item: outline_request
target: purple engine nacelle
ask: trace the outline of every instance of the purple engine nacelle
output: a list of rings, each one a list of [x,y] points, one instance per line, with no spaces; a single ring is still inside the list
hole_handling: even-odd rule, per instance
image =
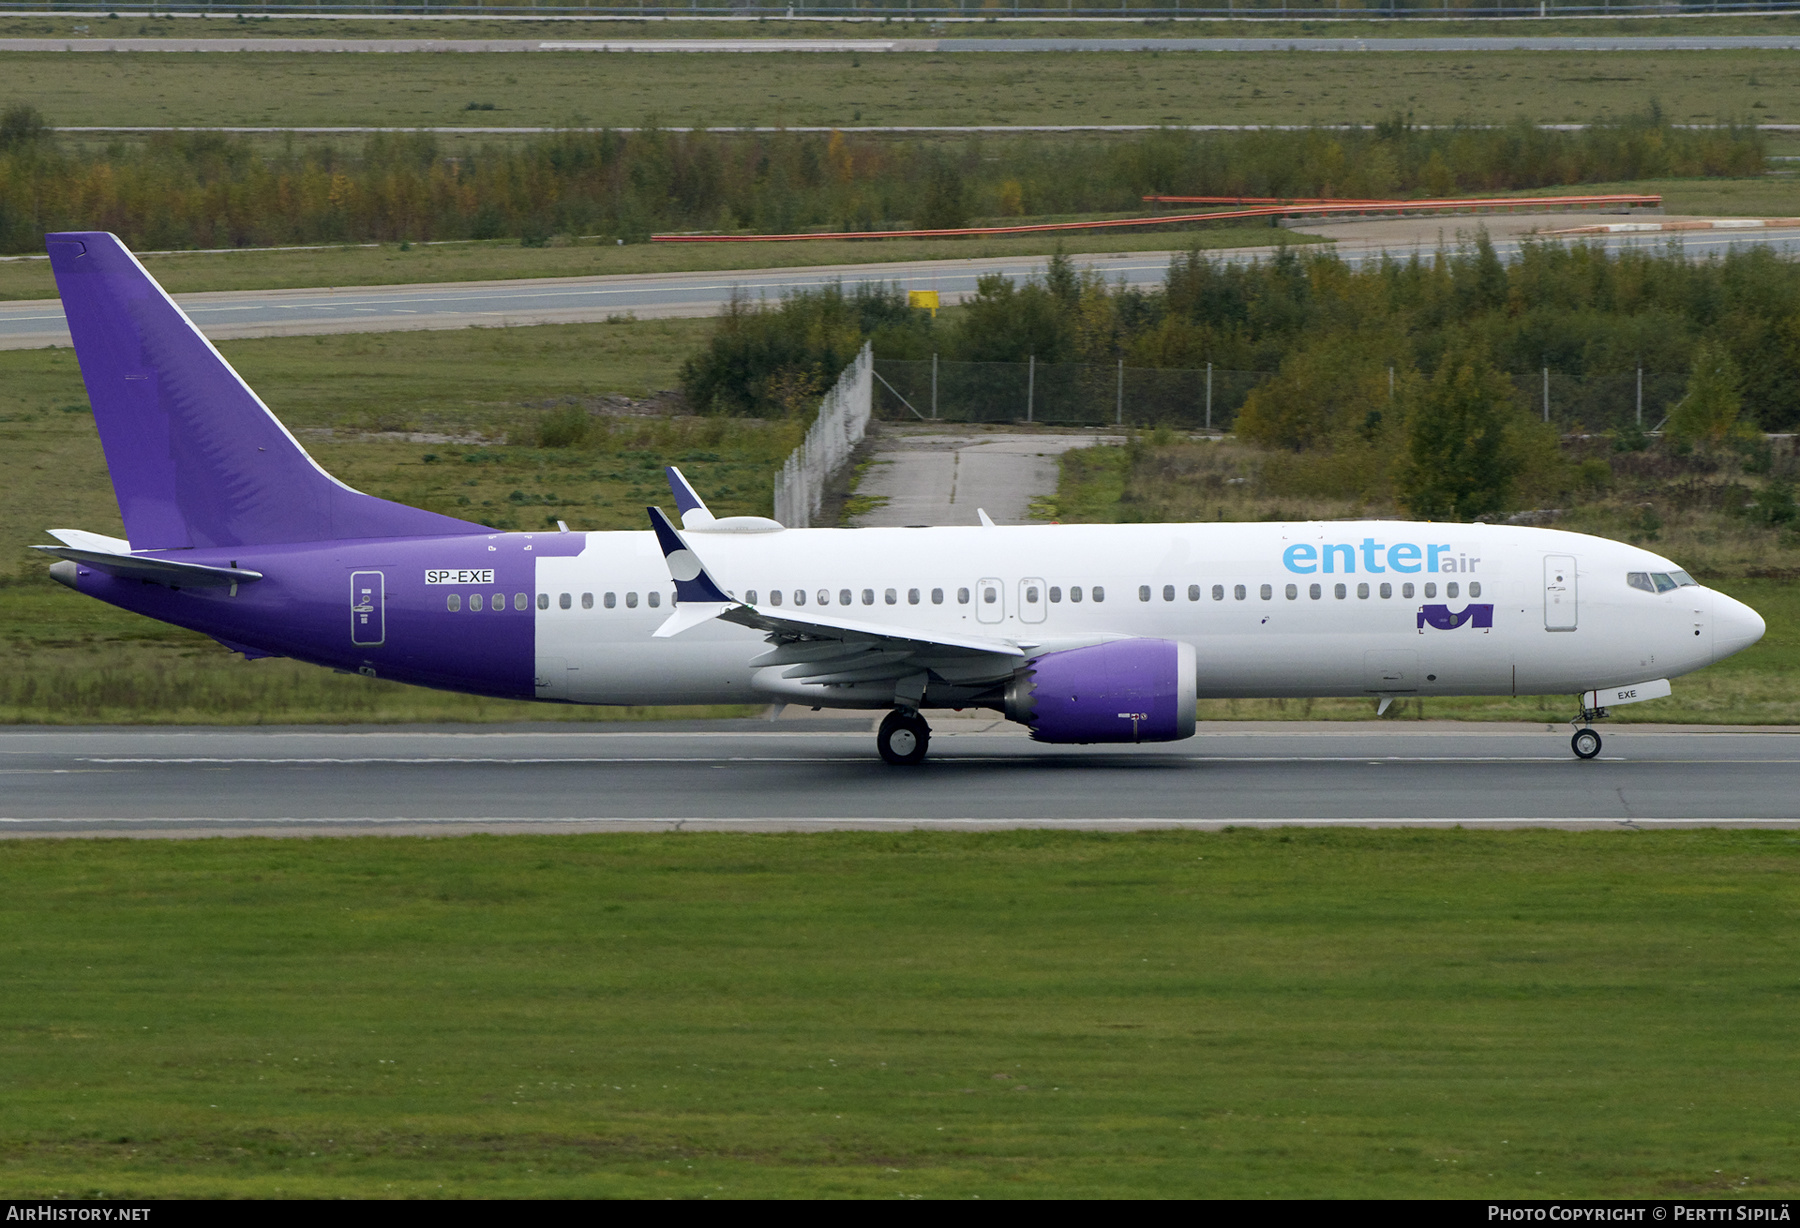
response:
[[[1006,689],[1004,711],[1008,719],[1030,726],[1033,739],[1053,743],[1098,743],[1171,741],[1187,738],[1195,733],[1197,674],[1195,649],[1188,643],[1140,637],[1052,653],[1032,659],[1016,673]]]

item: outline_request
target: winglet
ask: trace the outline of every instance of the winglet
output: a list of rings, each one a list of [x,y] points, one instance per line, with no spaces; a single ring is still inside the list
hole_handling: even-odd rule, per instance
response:
[[[660,508],[653,506],[646,509],[676,588],[677,601],[681,604],[733,604],[733,599],[718,586]]]
[[[684,528],[692,529],[711,524],[715,518],[689,482],[677,467],[667,466],[664,470]]]
[[[978,508],[977,510],[980,523],[983,527],[996,527],[995,523],[984,509]]]

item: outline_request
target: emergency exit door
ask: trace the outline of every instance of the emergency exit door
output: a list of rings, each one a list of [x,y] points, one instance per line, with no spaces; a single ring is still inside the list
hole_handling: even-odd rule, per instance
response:
[[[1572,556],[1552,555],[1544,559],[1544,605],[1545,627],[1547,631],[1572,631],[1577,629],[1578,603],[1576,561]]]

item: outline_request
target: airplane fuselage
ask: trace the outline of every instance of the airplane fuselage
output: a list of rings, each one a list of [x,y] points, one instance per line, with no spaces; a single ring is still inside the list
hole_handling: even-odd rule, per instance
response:
[[[1680,574],[1668,560],[1634,546],[1574,533],[1521,527],[1372,521],[1274,524],[1075,525],[691,534],[720,586],[757,609],[829,614],[927,634],[977,635],[1018,645],[1028,657],[1132,636],[1192,644],[1200,697],[1410,696],[1568,693],[1681,675],[1738,650],[1761,635],[1762,620],[1735,600],[1692,582],[1657,592],[1629,585],[1629,574]],[[894,705],[893,684],[789,682],[779,668],[751,666],[768,647],[757,630],[711,621],[667,640],[652,637],[675,607],[669,570],[652,532],[488,534],[166,552],[185,561],[260,571],[264,579],[227,588],[177,589],[78,567],[74,585],[87,594],[254,651],[405,682],[501,697],[596,704],[800,702],[881,709]],[[976,701],[983,687],[948,670],[932,678],[925,702],[939,707]]]

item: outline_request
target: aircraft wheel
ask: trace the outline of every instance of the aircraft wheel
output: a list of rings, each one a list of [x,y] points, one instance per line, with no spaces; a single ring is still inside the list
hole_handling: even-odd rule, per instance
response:
[[[1601,749],[1602,741],[1597,731],[1590,728],[1578,730],[1573,736],[1571,742],[1574,753],[1583,760],[1589,760],[1597,756]]]
[[[916,765],[924,760],[928,747],[930,734],[928,723],[916,712],[897,708],[883,720],[877,735],[878,749],[883,761],[893,765]]]

